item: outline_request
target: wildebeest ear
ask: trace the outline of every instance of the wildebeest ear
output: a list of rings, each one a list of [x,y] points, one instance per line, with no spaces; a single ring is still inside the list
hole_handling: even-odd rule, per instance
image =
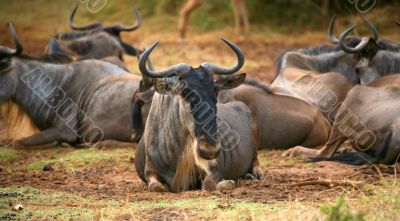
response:
[[[48,44],[46,53],[49,55],[54,55],[54,54],[70,56],[69,55],[68,51],[67,51],[60,45],[55,37],[52,37],[49,42]]]
[[[154,90],[150,89],[147,90],[143,92],[138,92],[136,96],[141,100],[146,103],[150,102],[150,100],[151,102],[154,94]]]
[[[174,77],[168,77],[156,79],[154,80],[153,84],[155,91],[156,91],[161,94],[178,94],[180,89],[179,86],[180,86],[179,82],[178,77],[172,76]]]
[[[216,81],[216,84],[219,90],[224,90],[231,89],[237,87],[244,82],[244,81],[246,77],[246,73],[242,73],[237,75],[225,77],[221,78]]]

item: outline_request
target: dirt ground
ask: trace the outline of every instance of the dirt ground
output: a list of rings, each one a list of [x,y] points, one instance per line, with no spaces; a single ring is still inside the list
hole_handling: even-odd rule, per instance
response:
[[[210,193],[199,190],[177,194],[171,193],[150,193],[133,168],[134,156],[134,148],[130,149],[117,150],[117,154],[113,155],[114,150],[59,148],[52,150],[12,150],[0,148],[0,220],[27,219],[38,219],[51,220],[56,219],[77,220],[86,219],[85,213],[91,212],[90,219],[134,220],[138,219],[169,220],[196,219],[224,219],[225,213],[231,211],[238,212],[227,216],[236,219],[270,219],[275,220],[290,219],[294,220],[324,218],[318,210],[324,204],[334,203],[338,197],[343,196],[350,202],[352,209],[368,212],[390,207],[390,211],[400,210],[400,200],[396,166],[351,166],[328,162],[308,164],[294,159],[283,158],[280,151],[260,151],[260,159],[265,176],[264,180],[241,180],[237,182],[237,188],[231,191]],[[291,48],[301,47],[327,42],[325,34],[319,33],[308,33],[287,41],[279,36],[271,36],[267,34],[256,34],[244,43],[232,38],[246,54],[246,64],[242,71],[267,83],[273,79],[275,62],[280,53]],[[207,60],[222,65],[229,65],[235,62],[233,54],[218,38],[219,32],[200,37],[194,37],[192,41],[181,44],[176,42],[174,36],[166,36],[152,55],[153,62],[159,69],[181,62],[187,62],[196,66]],[[386,188],[382,183],[383,179],[394,183],[387,195],[395,197],[396,201],[388,200],[374,208],[367,207],[361,199],[368,199],[375,191],[369,192],[369,187]],[[29,39],[30,30],[19,30],[26,53],[37,55],[43,53],[46,42],[46,38]],[[144,47],[163,36],[151,35],[145,40],[140,40],[140,36],[125,36],[127,42],[137,42],[137,47]],[[377,210],[378,215],[373,214],[371,219],[379,219],[388,215],[389,219],[400,220],[400,216]],[[128,67],[132,72],[137,73],[136,58],[127,58]],[[23,213],[9,209],[19,201],[25,206]],[[101,208],[126,207],[133,210],[105,211]],[[57,196],[64,200],[65,196],[57,193],[69,194],[72,199],[57,201]],[[212,213],[207,209],[199,207],[210,203]],[[52,171],[43,171],[44,166],[50,166]],[[4,44],[10,45],[10,40],[5,40]],[[112,154],[104,159],[103,154]],[[297,211],[305,212],[298,216]],[[99,159],[94,157],[103,153]],[[56,215],[53,210],[60,210]],[[167,202],[165,206],[159,202]],[[58,202],[57,206],[52,201]]]
[[[296,202],[317,203],[326,202],[344,194],[348,197],[356,198],[361,194],[365,194],[365,185],[378,185],[381,179],[395,179],[395,166],[351,166],[328,162],[309,164],[280,157],[281,151],[260,151],[260,160],[266,177],[262,180],[238,180],[237,188],[231,191],[210,193],[197,190],[178,194],[172,193],[155,193],[149,192],[144,184],[138,177],[133,166],[133,159],[134,150],[129,148],[121,150],[126,154],[117,156],[115,160],[120,162],[115,164],[114,161],[103,161],[87,162],[81,167],[79,163],[69,162],[76,168],[72,173],[68,166],[68,159],[63,163],[56,161],[42,161],[46,159],[56,159],[78,150],[71,148],[58,148],[58,151],[42,150],[27,150],[19,151],[16,159],[1,161],[0,174],[0,187],[27,187],[41,190],[63,192],[94,200],[112,200],[143,203],[173,200],[179,200],[214,197],[218,198],[218,208],[227,209],[235,205],[228,201],[239,200],[266,205],[279,202],[285,203]],[[166,207],[168,210],[160,208],[145,209],[141,211],[142,219],[157,219],[157,217],[168,217],[172,214],[181,215],[182,208]],[[0,202],[15,201],[10,194],[15,193],[2,190],[0,196]],[[34,208],[43,203],[33,203],[21,196],[20,201],[28,207]],[[185,214],[189,214],[194,219],[205,218],[188,208]],[[70,207],[79,207],[81,202],[68,202],[63,206]],[[41,162],[39,168],[25,167],[37,161]],[[43,171],[43,167],[51,165],[52,171]],[[132,219],[132,214],[125,214],[125,219]],[[212,215],[206,219],[215,219],[216,215]],[[105,150],[110,153],[115,150]],[[185,217],[179,217],[179,221]],[[94,151],[104,151],[102,150],[90,150]]]

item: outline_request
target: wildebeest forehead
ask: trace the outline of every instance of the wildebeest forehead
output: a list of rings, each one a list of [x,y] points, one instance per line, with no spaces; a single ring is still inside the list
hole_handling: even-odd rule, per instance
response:
[[[181,95],[184,97],[192,97],[192,95],[196,95],[197,96],[202,97],[202,100],[213,100],[213,97],[215,97],[215,84],[213,79],[213,75],[210,73],[204,68],[200,67],[201,68],[192,69],[189,73],[182,76],[179,79],[181,83]]]

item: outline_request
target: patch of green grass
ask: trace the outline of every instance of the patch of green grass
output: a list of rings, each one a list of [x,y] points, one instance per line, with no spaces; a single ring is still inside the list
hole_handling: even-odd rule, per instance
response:
[[[98,200],[88,197],[87,198],[68,193],[45,190],[41,190],[30,187],[9,187],[0,189],[0,204],[5,206],[0,207],[0,217],[11,213],[16,214],[18,218],[26,220],[51,219],[66,220],[72,219],[91,220],[98,216],[108,219],[116,219],[119,215],[129,214],[139,217],[153,213],[157,216],[163,217],[168,215],[168,209],[180,211],[176,214],[191,217],[193,216],[205,218],[224,217],[231,219],[255,217],[259,217],[269,211],[272,211],[271,207],[264,204],[247,201],[242,201],[234,199],[225,200],[214,196],[210,197],[201,197],[193,199],[162,200],[154,201],[142,201],[128,202],[121,200],[110,199]],[[24,206],[24,210],[17,212],[13,211],[7,206],[9,202],[20,203]],[[17,193],[8,197],[3,195],[11,193]],[[189,211],[186,215],[185,210]]]
[[[233,199],[228,196],[211,196],[200,191],[197,197],[182,199],[173,199],[130,201],[111,199],[97,199],[89,197],[82,197],[74,194],[49,190],[42,190],[30,187],[12,187],[0,188],[0,218],[15,213],[20,220],[41,220],[45,219],[70,220],[91,220],[95,219],[114,220],[119,220],[123,217],[150,219],[160,219],[174,217],[178,220],[183,219],[205,219],[238,220],[248,219],[253,220],[346,220],[399,220],[400,200],[400,190],[397,184],[392,181],[383,181],[378,185],[368,185],[360,190],[348,191],[336,202],[332,199],[326,199],[323,204],[319,203],[296,201],[273,201],[266,203],[255,202],[248,200]],[[9,202],[18,202],[24,206],[24,210],[17,212],[11,210],[8,206]],[[362,213],[356,211],[366,211]]]
[[[325,220],[334,221],[364,221],[365,219],[365,214],[362,212],[356,212],[352,211],[348,204],[345,201],[341,196],[334,205],[323,205],[321,208],[321,212],[327,216]]]
[[[25,220],[47,220],[51,219],[70,220],[70,219],[77,220],[89,220],[93,218],[95,214],[95,210],[90,209],[91,205],[97,204],[95,200],[79,197],[75,195],[62,192],[45,191],[30,187],[9,187],[5,188],[0,188],[0,193],[2,196],[0,199],[0,204],[4,205],[8,205],[9,202],[16,203],[21,203],[25,208],[21,211],[12,211],[9,206],[0,207],[0,218],[14,213],[18,219]],[[8,197],[3,195],[10,193],[17,193],[17,195],[12,195]]]
[[[5,161],[6,161],[18,158],[18,151],[14,150],[16,149],[8,148],[0,148],[0,162]]]
[[[361,196],[357,203],[356,202],[357,206],[364,211],[368,211],[366,216],[366,220],[400,220],[400,188],[399,184],[400,180],[392,180],[382,179],[378,185],[368,185],[362,190],[365,194]]]
[[[32,162],[27,165],[27,169],[32,170],[41,170],[44,166],[48,164],[61,169],[65,169],[73,172],[74,168],[80,168],[92,164],[102,162],[108,162],[114,165],[120,165],[128,162],[129,158],[134,155],[134,151],[129,148],[122,148],[120,149],[107,150],[91,149],[82,149],[74,150],[65,154],[57,155],[50,159],[42,159]]]
[[[302,163],[303,162],[299,160],[294,158],[284,158],[284,159],[280,157],[283,152],[281,151],[276,151],[272,152],[260,152],[258,155],[261,167],[264,167],[277,166],[277,165],[285,167],[291,167],[296,165],[300,163]]]

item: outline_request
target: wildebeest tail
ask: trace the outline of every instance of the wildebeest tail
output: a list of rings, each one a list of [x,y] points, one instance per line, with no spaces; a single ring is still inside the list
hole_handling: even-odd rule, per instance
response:
[[[313,162],[328,161],[332,161],[353,165],[358,165],[371,164],[376,163],[376,159],[368,154],[364,152],[348,152],[350,153],[345,153],[338,155],[330,157],[320,157],[308,159],[307,162]]]
[[[391,133],[386,133],[383,138],[382,141],[381,145],[377,148],[375,152],[370,152],[370,153],[358,151],[356,152],[343,153],[335,156],[329,157],[319,157],[308,159],[307,162],[333,161],[334,161],[346,164],[355,165],[373,164],[381,162],[385,157],[386,156],[391,138]]]

